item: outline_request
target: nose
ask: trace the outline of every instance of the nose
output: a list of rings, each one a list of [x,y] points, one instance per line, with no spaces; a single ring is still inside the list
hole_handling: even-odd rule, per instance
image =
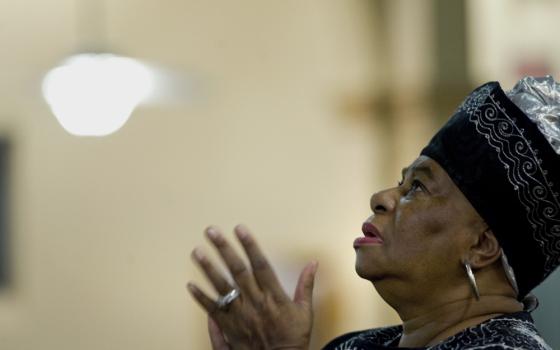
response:
[[[378,214],[390,212],[394,210],[396,204],[395,193],[394,189],[389,189],[380,191],[373,194],[370,200],[370,206],[374,214]]]

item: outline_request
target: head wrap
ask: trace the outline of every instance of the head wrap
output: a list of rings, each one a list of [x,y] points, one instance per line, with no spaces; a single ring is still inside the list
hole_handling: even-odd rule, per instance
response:
[[[510,282],[517,288],[519,300],[547,277],[560,263],[560,88],[551,77],[541,78],[524,78],[507,95],[496,81],[487,83],[475,89],[421,152],[439,163],[493,231],[505,253],[504,262]]]

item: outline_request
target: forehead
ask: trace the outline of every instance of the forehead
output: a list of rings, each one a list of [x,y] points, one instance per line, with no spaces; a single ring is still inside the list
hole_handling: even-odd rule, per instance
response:
[[[410,172],[416,172],[421,171],[426,173],[429,175],[434,176],[442,172],[446,173],[445,172],[437,162],[426,156],[422,155],[415,159],[410,165],[403,168],[402,171],[403,176]]]

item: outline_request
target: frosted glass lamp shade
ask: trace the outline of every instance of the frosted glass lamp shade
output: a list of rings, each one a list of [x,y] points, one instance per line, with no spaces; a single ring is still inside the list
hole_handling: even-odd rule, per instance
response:
[[[102,136],[110,134],[121,128],[126,122],[133,111],[153,90],[153,77],[149,68],[140,62],[136,60],[111,54],[80,54],[69,58],[61,65],[48,72],[43,81],[43,94],[54,115],[65,130],[72,134],[82,136]]]

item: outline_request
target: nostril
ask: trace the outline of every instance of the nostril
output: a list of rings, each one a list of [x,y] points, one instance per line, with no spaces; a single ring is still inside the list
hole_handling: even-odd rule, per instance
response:
[[[374,213],[387,213],[393,210],[395,204],[394,202],[396,198],[397,194],[393,189],[390,189],[382,191],[373,194],[370,200],[370,207]]]
[[[382,205],[376,205],[374,208],[374,212],[385,212],[387,211],[385,207]]]

